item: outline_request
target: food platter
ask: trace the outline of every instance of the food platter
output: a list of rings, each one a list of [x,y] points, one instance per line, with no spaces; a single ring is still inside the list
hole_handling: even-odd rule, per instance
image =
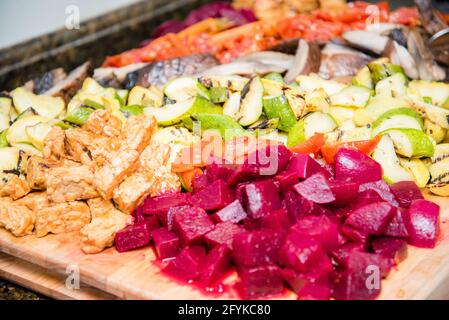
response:
[[[449,18],[436,10],[428,11],[429,2],[417,1],[417,8],[401,8],[392,12],[385,3],[371,5],[362,2],[324,1],[309,13],[290,8],[281,14],[277,24],[266,18],[265,11],[237,1],[233,5],[217,2],[194,11],[183,21],[166,21],[143,46],[106,58],[101,67],[87,61],[68,73],[59,67],[0,95],[0,227],[0,251],[18,259],[17,270],[36,267],[43,272],[50,269],[54,274],[42,288],[62,297],[71,297],[64,288],[48,289],[70,269],[87,286],[86,298],[113,296],[122,299],[236,299],[272,298],[291,299],[441,299],[448,296],[443,284],[449,277],[448,239],[449,153],[449,70],[426,44],[433,30],[444,28]],[[28,277],[15,274],[6,261],[5,275],[23,281]],[[305,21],[313,25],[305,29]]]

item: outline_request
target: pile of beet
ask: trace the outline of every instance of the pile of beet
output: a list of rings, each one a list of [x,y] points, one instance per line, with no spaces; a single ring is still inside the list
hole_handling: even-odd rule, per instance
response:
[[[282,293],[289,289],[294,291],[300,299],[372,299],[379,296],[381,279],[387,276],[391,269],[407,256],[407,244],[428,248],[435,246],[439,231],[439,206],[424,199],[418,187],[412,182],[401,182],[389,186],[382,178],[382,170],[379,164],[364,154],[350,149],[342,149],[336,154],[334,166],[323,166],[309,155],[292,153],[282,145],[271,145],[250,155],[244,164],[237,166],[215,162],[207,166],[203,175],[195,177],[193,193],[175,193],[147,199],[135,213],[135,224],[119,232],[115,240],[117,250],[121,252],[153,244],[159,258],[164,261],[164,271],[184,281],[206,289],[216,286],[233,270],[237,271],[239,279],[235,286],[241,297],[247,299],[268,297]],[[267,177],[268,167],[274,169]]]

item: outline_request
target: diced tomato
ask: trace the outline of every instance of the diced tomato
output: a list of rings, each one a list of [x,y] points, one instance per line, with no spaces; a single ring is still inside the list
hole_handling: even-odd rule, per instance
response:
[[[304,153],[308,154],[313,153],[318,153],[324,144],[325,144],[326,140],[324,135],[320,133],[317,133],[314,135],[309,139],[289,149],[293,152],[298,153]]]
[[[370,140],[365,140],[352,142],[332,144],[328,144],[321,147],[321,152],[326,162],[330,164],[334,163],[334,158],[337,152],[342,148],[356,149],[368,155],[372,153],[378,144],[380,140],[381,136],[377,136]]]

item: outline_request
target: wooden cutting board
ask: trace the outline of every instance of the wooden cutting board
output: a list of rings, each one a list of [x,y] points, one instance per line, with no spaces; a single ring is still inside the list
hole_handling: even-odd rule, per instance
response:
[[[78,268],[81,282],[121,299],[187,299],[236,298],[231,292],[218,297],[203,294],[199,290],[180,284],[161,274],[158,267],[154,264],[155,256],[153,250],[147,248],[120,254],[113,247],[97,255],[86,255],[79,249],[79,237],[77,233],[73,233],[58,235],[52,235],[42,238],[31,236],[17,238],[1,228],[0,233],[0,251],[40,267],[44,270],[50,270],[61,275],[58,281],[65,281],[67,268]],[[381,299],[449,299],[449,198],[426,196],[441,206],[441,236],[437,247],[433,249],[422,249],[409,247],[408,258],[382,282],[382,290]],[[230,283],[234,280],[232,276],[226,282]],[[292,296],[281,298],[295,298]]]

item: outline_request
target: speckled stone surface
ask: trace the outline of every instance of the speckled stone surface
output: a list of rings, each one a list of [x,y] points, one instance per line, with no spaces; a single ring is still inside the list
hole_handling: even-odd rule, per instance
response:
[[[48,298],[38,294],[32,292],[27,289],[11,283],[0,279],[0,300],[44,300],[48,299]]]

